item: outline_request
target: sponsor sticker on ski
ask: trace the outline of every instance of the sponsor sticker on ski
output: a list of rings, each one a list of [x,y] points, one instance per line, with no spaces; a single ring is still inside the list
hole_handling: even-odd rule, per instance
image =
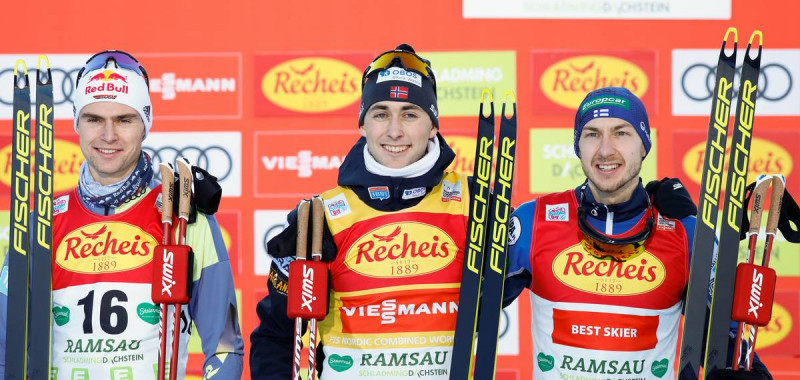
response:
[[[563,204],[550,205],[546,205],[546,221],[552,221],[569,222],[569,209],[567,203],[561,203]]]
[[[336,219],[351,213],[351,210],[349,205],[344,194],[340,194],[330,199],[324,201],[326,212],[330,220]]]

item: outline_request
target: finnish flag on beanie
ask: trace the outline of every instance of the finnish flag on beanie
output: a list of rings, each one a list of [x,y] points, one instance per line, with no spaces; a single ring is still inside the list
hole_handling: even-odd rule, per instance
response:
[[[596,118],[605,117],[619,118],[631,124],[642,140],[647,155],[652,145],[648,116],[644,106],[640,99],[626,88],[620,87],[605,87],[590,92],[581,103],[576,112],[574,130],[574,148],[576,155],[580,157],[578,142],[583,128],[588,122]]]

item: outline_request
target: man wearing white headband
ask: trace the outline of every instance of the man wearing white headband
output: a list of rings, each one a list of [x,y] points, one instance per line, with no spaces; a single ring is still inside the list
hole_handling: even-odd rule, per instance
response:
[[[158,367],[159,349],[159,308],[151,299],[153,250],[162,240],[161,216],[159,210],[160,183],[154,178],[150,157],[142,151],[142,144],[151,129],[153,117],[147,73],[135,58],[124,52],[111,50],[99,53],[89,59],[79,74],[74,95],[75,128],[85,160],[81,167],[78,188],[54,197],[53,246],[54,253],[52,307],[68,318],[54,318],[52,325],[52,377],[58,379],[80,378],[91,379],[153,378]],[[187,347],[193,322],[201,339],[205,359],[202,367],[193,368],[217,379],[240,379],[243,367],[243,344],[237,319],[237,305],[228,254],[215,216],[198,212],[195,221],[187,226],[186,242],[195,252],[191,280],[192,297],[188,308],[183,309],[179,342],[178,379],[184,379],[188,357]],[[0,314],[5,315],[6,295],[0,294]],[[2,351],[0,361],[6,357]]]

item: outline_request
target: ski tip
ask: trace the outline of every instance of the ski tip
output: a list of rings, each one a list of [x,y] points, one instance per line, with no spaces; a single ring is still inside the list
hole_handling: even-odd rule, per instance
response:
[[[49,60],[46,55],[39,55],[37,58],[37,70],[41,70],[44,69],[48,70],[51,68]],[[42,64],[44,61],[44,67]]]
[[[724,41],[727,41],[731,34],[733,35],[733,42],[737,44],[738,44],[738,31],[736,27],[729,27],[726,32]]]
[[[759,45],[758,43],[759,49],[763,44],[763,33],[759,30],[755,30],[751,35],[748,43],[748,47],[753,44],[754,39],[758,36],[759,41]]]
[[[24,60],[20,59],[19,59],[15,61],[14,72],[14,76],[18,76],[19,71],[22,71],[27,78],[28,71],[27,70],[27,66]],[[22,70],[19,70],[21,66]]]
[[[508,89],[505,93],[503,106],[502,109],[502,113],[503,117],[507,119],[513,119],[516,115],[516,97],[514,92]],[[510,105],[508,104],[512,105],[508,108],[512,112],[510,115],[506,115],[506,109],[507,109],[506,105]]]
[[[481,94],[480,101],[482,104],[485,100],[485,96],[486,98],[488,95],[488,100],[489,102],[493,102],[493,99],[491,91],[487,88],[484,88]]]
[[[507,90],[505,93],[505,102],[509,102],[509,98],[511,98],[511,102],[514,103],[516,102],[516,97],[514,91],[510,90]]]

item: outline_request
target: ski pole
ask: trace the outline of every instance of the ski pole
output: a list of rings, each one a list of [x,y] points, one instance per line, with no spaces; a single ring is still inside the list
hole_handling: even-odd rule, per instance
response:
[[[173,187],[174,181],[174,173],[172,165],[163,161],[160,165],[160,171],[162,182],[162,197],[161,201],[162,223],[162,244],[167,245],[171,244],[172,224],[174,196],[174,191]],[[167,330],[167,321],[168,307],[167,303],[161,303],[160,338],[160,347],[158,365],[158,380],[164,380],[166,352]]]
[[[322,249],[323,225],[324,219],[322,198],[315,195],[312,199],[312,237],[311,260],[316,262],[321,261],[322,255]],[[314,318],[310,318],[309,325],[309,349],[308,372],[308,380],[314,380],[316,362],[316,348],[317,320]]]
[[[785,184],[785,178],[781,175],[774,175],[772,178],[772,190],[766,228],[766,237],[761,265],[768,268],[773,243],[777,230]],[[746,368],[749,372],[752,367],[752,362],[758,329],[756,325],[750,325],[750,332],[749,342],[746,360]],[[772,305],[768,305],[770,312]]]
[[[308,229],[309,215],[309,208],[310,202],[304,199],[299,204],[297,210],[297,226],[296,257],[297,260],[306,260],[307,254]],[[293,370],[292,375],[292,380],[300,380],[301,357],[302,343],[302,325],[303,319],[300,317],[296,317],[295,322]]]
[[[178,159],[177,163],[179,179],[178,198],[179,205],[178,216],[178,224],[179,228],[178,241],[180,245],[186,245],[186,230],[190,212],[192,192],[192,178],[191,167],[186,159]],[[170,370],[170,380],[176,380],[177,376],[177,367],[180,333],[181,311],[182,308],[180,303],[174,303],[174,316],[173,335],[171,359]]]
[[[763,214],[763,206],[770,184],[771,177],[767,176],[759,176],[753,191],[753,203],[750,220],[749,229],[747,233],[748,241],[748,250],[744,263],[751,264],[754,260],[755,252]],[[738,364],[741,358],[741,345],[744,334],[744,327],[745,323],[739,320],[738,325],[734,355],[733,369],[738,371]]]

